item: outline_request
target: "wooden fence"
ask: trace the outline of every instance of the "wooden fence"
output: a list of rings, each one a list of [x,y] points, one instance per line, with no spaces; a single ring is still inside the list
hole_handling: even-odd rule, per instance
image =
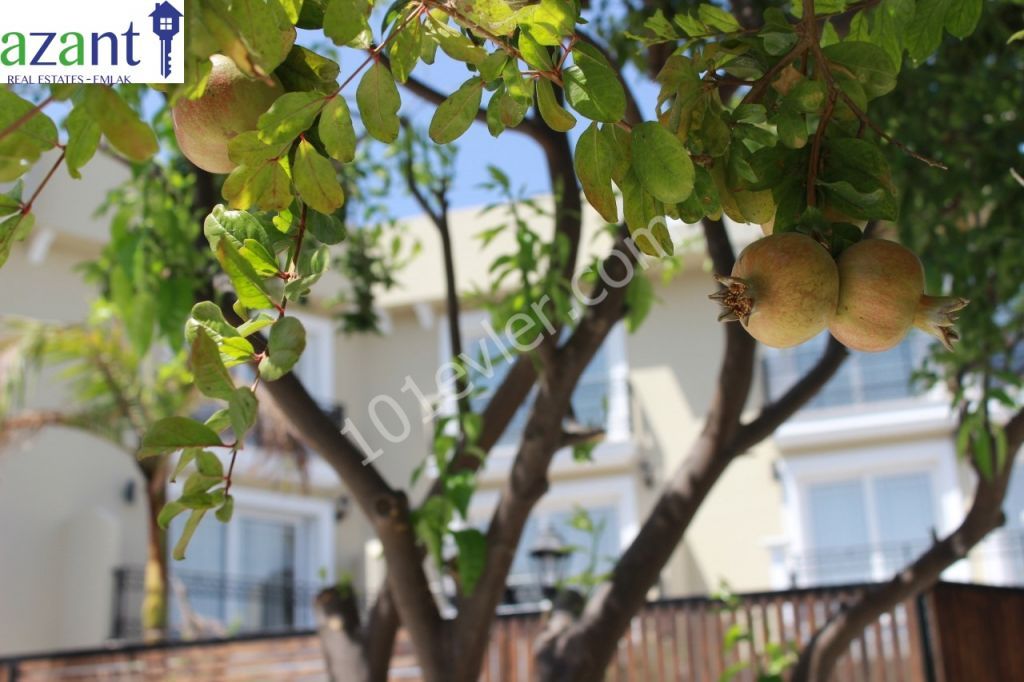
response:
[[[770,649],[796,651],[829,616],[865,587],[854,586],[740,595],[733,608],[703,597],[653,602],[638,615],[621,641],[605,679],[609,682],[717,682],[725,671],[747,664],[734,678],[739,682],[753,682],[754,668]],[[840,661],[831,680],[835,682],[947,682],[1024,679],[1024,591],[943,583],[923,598],[898,605],[863,632]],[[298,682],[326,680],[318,639],[309,632],[283,635],[265,635],[213,641],[139,645],[0,659],[0,682],[82,681],[87,680],[259,682],[284,681]],[[536,614],[498,618],[480,680],[487,682],[525,682],[533,677],[533,642],[543,623]],[[392,663],[391,681],[420,679],[408,641],[400,635]]]

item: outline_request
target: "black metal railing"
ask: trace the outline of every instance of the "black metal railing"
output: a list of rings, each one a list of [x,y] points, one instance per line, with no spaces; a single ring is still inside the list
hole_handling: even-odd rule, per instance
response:
[[[309,629],[314,624],[313,601],[323,585],[298,581],[287,575],[266,579],[179,570],[171,572],[167,594],[169,621],[168,636],[173,639],[189,636],[216,636],[260,632],[283,632]],[[115,568],[111,634],[111,638],[130,641],[140,639],[143,634],[141,616],[144,594],[144,569],[137,567]]]

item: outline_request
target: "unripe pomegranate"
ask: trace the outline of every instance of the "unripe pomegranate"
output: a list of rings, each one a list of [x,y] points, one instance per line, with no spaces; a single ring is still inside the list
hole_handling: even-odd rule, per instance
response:
[[[214,54],[211,58],[213,65],[206,89],[197,100],[180,100],[172,109],[174,131],[180,148],[184,155],[198,167],[212,173],[228,173],[237,166],[228,156],[228,143],[236,134],[256,128],[258,119],[285,90],[275,78],[272,82],[246,77],[229,57]]]
[[[715,276],[724,289],[710,297],[720,301],[724,310],[719,320],[739,320],[752,336],[768,346],[783,348],[800,344],[814,337],[826,328],[835,309],[839,290],[839,279],[836,265],[827,250],[810,237],[797,232],[786,232],[767,236],[752,243],[741,252],[729,277]]]
[[[966,299],[951,297],[932,297],[924,295],[924,271],[921,262],[913,252],[898,243],[881,239],[865,239],[843,250],[838,262],[840,288],[838,305],[829,329],[836,339],[852,350],[875,352],[887,350],[898,344],[915,325],[939,339],[949,349],[958,337],[953,325],[958,311],[968,303]]]

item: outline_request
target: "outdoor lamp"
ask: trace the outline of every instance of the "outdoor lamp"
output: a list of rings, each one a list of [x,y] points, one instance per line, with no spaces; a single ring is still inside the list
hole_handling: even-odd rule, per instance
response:
[[[530,550],[530,555],[536,566],[538,581],[541,592],[546,599],[553,599],[557,593],[571,549],[567,547],[559,534],[550,525],[546,525]]]

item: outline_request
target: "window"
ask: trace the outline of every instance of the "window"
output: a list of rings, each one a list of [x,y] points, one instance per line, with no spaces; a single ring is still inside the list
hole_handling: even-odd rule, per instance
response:
[[[931,477],[927,471],[919,471],[809,484],[806,489],[807,549],[802,557],[796,557],[796,573],[806,582],[813,584],[836,584],[885,579],[928,547],[936,521]]]
[[[1014,585],[1024,585],[1024,462],[1017,461],[1007,489],[1003,507],[1006,519],[1005,526],[998,531],[999,540],[992,550],[1002,555],[1004,575],[1001,582]]]
[[[318,589],[317,573],[322,570],[331,573],[332,542],[331,505],[328,501],[233,488],[236,499],[236,511],[231,522],[225,525],[212,518],[205,518],[192,538],[183,561],[171,561],[171,627],[183,630],[196,620],[212,623],[218,628],[253,632],[311,627],[313,623],[312,600]],[[169,544],[172,548],[181,533],[187,514],[174,518],[169,531]]]
[[[159,26],[160,30],[165,31],[173,30],[173,18],[164,17],[159,19]]]
[[[912,331],[904,341],[891,350],[879,353],[852,353],[837,373],[805,408],[810,410],[869,404],[884,401],[905,400],[916,396],[920,393],[911,383],[912,373],[926,352],[929,341],[925,335]],[[763,360],[766,393],[769,400],[775,399],[787,390],[816,363],[829,337],[826,332],[805,344],[789,349],[766,349]]]
[[[573,414],[578,424],[588,427],[604,427],[606,431],[605,442],[621,442],[630,438],[628,395],[628,371],[625,359],[624,330],[619,323],[611,332],[581,376],[572,397]],[[491,331],[483,314],[463,316],[463,339],[464,353],[469,359],[469,378],[473,393],[470,399],[472,409],[477,412],[482,411],[507,374],[516,353],[514,346],[497,333]],[[532,393],[519,408],[498,442],[497,447],[513,448],[520,439],[528,417],[533,398]],[[442,325],[442,362],[448,362],[449,348],[446,325]],[[448,387],[449,397],[453,392],[453,387]],[[567,338],[570,332],[566,330],[563,334]],[[449,405],[450,411],[454,411],[454,405]]]

